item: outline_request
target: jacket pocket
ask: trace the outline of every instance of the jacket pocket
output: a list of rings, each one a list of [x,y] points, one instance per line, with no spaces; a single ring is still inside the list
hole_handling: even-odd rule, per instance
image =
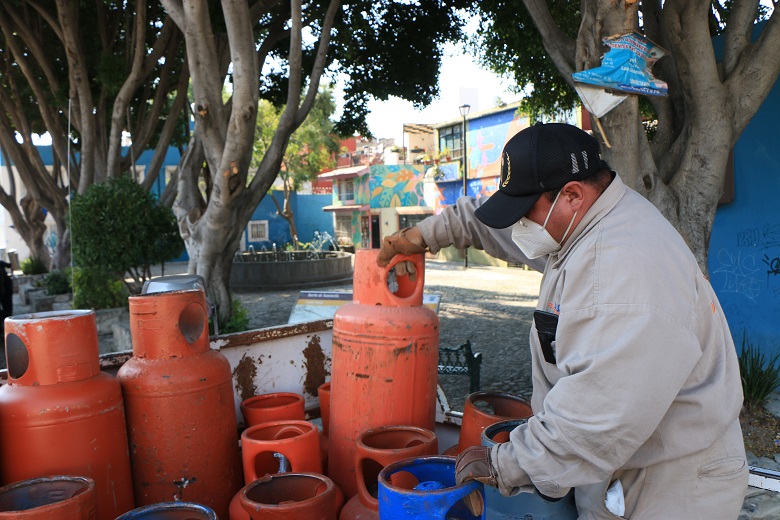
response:
[[[733,456],[714,460],[699,467],[698,474],[698,478],[717,480],[727,480],[743,473],[746,469],[746,461],[744,457],[738,456]]]

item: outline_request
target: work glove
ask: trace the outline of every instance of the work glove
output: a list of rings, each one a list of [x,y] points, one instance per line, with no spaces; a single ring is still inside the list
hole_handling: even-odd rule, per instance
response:
[[[408,255],[419,254],[427,252],[427,248],[423,238],[419,231],[416,227],[408,227],[400,230],[384,238],[384,240],[377,257],[377,264],[381,267],[386,267],[395,255],[399,254]],[[413,262],[407,261],[397,263],[394,267],[397,276],[403,276],[408,274],[411,281],[416,281],[416,268]]]
[[[490,448],[482,446],[474,446],[468,448],[459,454],[456,461],[455,473],[456,484],[461,484],[470,480],[476,480],[492,487],[497,487],[497,473],[491,462],[490,455]],[[467,506],[473,515],[477,516],[481,516],[484,505],[481,494],[475,490],[464,499]]]

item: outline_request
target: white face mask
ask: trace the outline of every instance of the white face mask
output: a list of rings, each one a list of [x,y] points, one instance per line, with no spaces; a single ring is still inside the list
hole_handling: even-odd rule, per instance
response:
[[[577,212],[575,212],[562,238],[561,243],[558,243],[549,233],[546,229],[546,225],[549,219],[553,209],[560,195],[559,191],[542,225],[532,221],[526,217],[523,217],[512,226],[512,240],[528,259],[534,259],[559,251],[577,216]]]

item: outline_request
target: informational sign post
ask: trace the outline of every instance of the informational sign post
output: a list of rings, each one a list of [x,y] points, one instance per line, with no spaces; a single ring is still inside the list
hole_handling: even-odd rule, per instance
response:
[[[300,291],[299,296],[288,320],[288,324],[294,324],[333,318],[336,310],[342,305],[352,301],[353,295],[352,291],[320,291],[312,290],[310,291]],[[438,314],[441,294],[423,294],[423,304],[431,309]]]

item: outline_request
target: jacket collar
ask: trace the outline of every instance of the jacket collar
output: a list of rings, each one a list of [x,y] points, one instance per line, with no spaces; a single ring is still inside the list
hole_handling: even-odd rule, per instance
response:
[[[566,256],[568,252],[579,242],[581,238],[587,234],[589,230],[596,226],[603,217],[610,212],[626,193],[627,188],[620,177],[616,172],[615,176],[607,188],[597,199],[585,214],[583,218],[578,224],[559,252],[551,255],[549,259],[552,263],[554,269]]]

